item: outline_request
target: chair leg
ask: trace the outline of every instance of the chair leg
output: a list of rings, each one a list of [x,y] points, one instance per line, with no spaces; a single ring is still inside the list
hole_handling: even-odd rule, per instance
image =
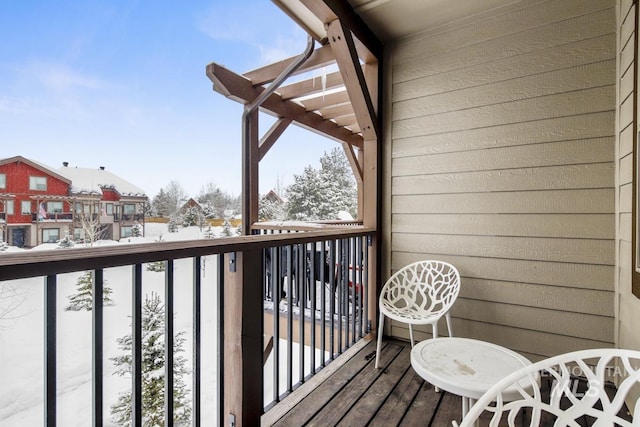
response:
[[[413,348],[415,343],[413,333],[412,325],[410,324],[408,324],[410,335],[411,347]]]
[[[436,322],[432,323],[432,334],[433,338],[438,338],[438,326]]]
[[[384,315],[381,311],[379,318],[378,331],[377,347],[376,351],[375,368],[377,369],[379,365],[379,360],[381,348],[383,331],[384,319]]]
[[[450,312],[447,312],[445,315],[449,337],[453,337],[452,326]]]

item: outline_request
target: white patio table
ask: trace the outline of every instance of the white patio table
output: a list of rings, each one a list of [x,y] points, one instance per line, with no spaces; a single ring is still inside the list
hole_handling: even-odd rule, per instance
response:
[[[517,353],[501,346],[486,342],[467,338],[449,337],[442,337],[423,341],[415,345],[411,352],[411,364],[415,371],[424,379],[433,385],[446,391],[462,397],[462,418],[466,415],[469,409],[490,387],[509,374],[523,367],[532,364],[529,360]],[[514,387],[513,394],[514,399],[520,395]],[[509,401],[509,391],[506,392],[505,401]]]

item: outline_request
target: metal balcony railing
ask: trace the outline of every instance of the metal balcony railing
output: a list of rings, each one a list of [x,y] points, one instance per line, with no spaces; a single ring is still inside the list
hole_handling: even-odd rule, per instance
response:
[[[145,409],[143,401],[142,342],[144,272],[146,263],[164,263],[164,349],[166,362],[164,367],[165,425],[173,425],[174,372],[176,325],[174,317],[176,296],[191,298],[191,414],[194,425],[225,425],[233,407],[241,406],[246,413],[263,413],[369,332],[369,290],[370,247],[375,231],[370,229],[350,227],[349,229],[247,236],[232,238],[120,245],[106,247],[18,253],[0,257],[0,282],[43,276],[44,309],[44,425],[55,426],[58,418],[59,394],[59,337],[66,333],[57,324],[60,314],[58,276],[72,272],[93,271],[92,299],[91,360],[92,417],[94,425],[101,425],[108,416],[105,412],[105,332],[110,326],[105,320],[104,298],[106,277],[112,269],[129,269],[132,282],[117,285],[131,287],[131,426],[141,426]],[[202,337],[217,337],[217,356],[213,362],[218,376],[215,384],[202,384],[203,364],[212,362],[202,357]],[[202,419],[202,389],[215,389],[218,406],[217,419]],[[235,350],[239,342],[249,338],[260,332],[267,342],[273,336],[272,350],[267,354],[251,351],[251,343],[240,345],[239,354]],[[216,324],[203,329],[202,313],[215,310]],[[213,302],[203,302],[203,290],[216,293]],[[265,383],[271,383],[271,393],[261,394]],[[263,372],[262,379],[251,377],[251,372]],[[272,361],[269,370],[262,366],[269,357]],[[252,418],[244,413],[245,426]]]

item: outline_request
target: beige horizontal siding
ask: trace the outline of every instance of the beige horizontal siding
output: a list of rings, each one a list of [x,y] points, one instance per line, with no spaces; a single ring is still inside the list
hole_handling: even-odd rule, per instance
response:
[[[435,234],[458,235],[512,236],[573,238],[602,239],[607,239],[614,233],[615,218],[609,214],[479,214],[421,214],[394,214],[392,226],[395,233]]]
[[[615,106],[622,90],[628,100],[621,115],[623,121],[633,121],[633,77],[616,78],[616,36],[625,37],[626,51],[634,47],[629,31],[617,34],[615,6],[608,0],[529,1],[412,36],[395,44],[392,56],[391,158],[389,179],[391,240],[389,244],[392,271],[419,259],[443,259],[457,266],[462,276],[462,291],[453,311],[456,335],[478,338],[504,345],[536,358],[581,348],[611,346],[614,341],[614,282],[616,258],[615,224],[616,194],[626,197],[630,189],[615,187],[617,170],[630,180],[630,158],[616,158]],[[394,323],[390,333],[402,338],[408,337],[406,326]],[[630,150],[634,136],[628,132],[623,146]],[[427,327],[417,338],[429,336]],[[626,68],[634,69],[625,57]]]

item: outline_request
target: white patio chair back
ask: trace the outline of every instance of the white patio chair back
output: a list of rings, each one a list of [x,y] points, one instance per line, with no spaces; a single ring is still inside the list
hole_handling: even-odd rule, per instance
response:
[[[496,426],[501,425],[516,426],[579,426],[586,419],[591,421],[590,426],[640,426],[640,400],[631,403],[633,412],[636,416],[634,421],[625,409],[625,401],[633,393],[636,397],[640,391],[640,352],[630,350],[606,348],[577,351],[549,358],[525,367],[509,375],[490,388],[475,404],[461,422],[460,427],[477,426],[480,419],[482,425]],[[508,389],[510,393],[511,401],[506,401],[502,396]],[[518,391],[519,397],[513,401],[514,389]]]
[[[378,327],[378,341],[375,366],[378,367],[379,357],[385,316],[397,321],[408,324],[412,347],[414,342],[412,325],[422,325],[431,324],[434,338],[438,336],[437,322],[444,315],[446,319],[449,336],[453,336],[450,316],[449,312],[458,295],[460,288],[460,276],[458,270],[451,264],[436,260],[425,260],[412,263],[400,269],[390,277],[382,288],[379,300],[380,317]]]

